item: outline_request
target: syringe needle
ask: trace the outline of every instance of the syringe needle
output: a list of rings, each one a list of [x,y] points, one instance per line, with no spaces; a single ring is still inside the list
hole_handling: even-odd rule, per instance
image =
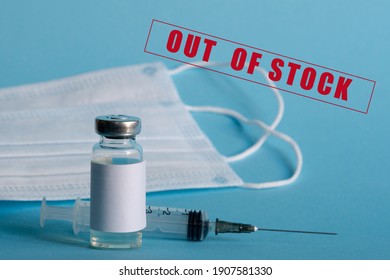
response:
[[[259,228],[257,229],[260,231],[266,231],[281,232],[294,233],[311,234],[331,235],[337,235],[337,233],[327,232],[308,231],[294,230],[275,229]]]
[[[277,232],[294,233],[311,234],[332,235],[337,235],[337,233],[326,232],[310,231],[294,230],[278,229],[260,228],[249,224],[235,223],[223,221],[216,219],[215,234],[222,233],[249,233],[259,231],[270,231]]]

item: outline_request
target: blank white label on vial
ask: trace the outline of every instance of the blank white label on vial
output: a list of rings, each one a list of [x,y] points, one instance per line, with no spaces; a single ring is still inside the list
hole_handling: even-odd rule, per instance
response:
[[[92,230],[107,232],[118,232],[118,233],[139,231],[146,227],[146,215],[145,211],[146,201],[145,162],[141,162],[132,164],[121,164],[115,165],[103,164],[91,162],[91,189],[90,226]]]

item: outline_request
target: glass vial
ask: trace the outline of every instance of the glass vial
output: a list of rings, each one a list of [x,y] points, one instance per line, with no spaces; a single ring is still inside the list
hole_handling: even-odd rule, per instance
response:
[[[97,248],[139,248],[142,244],[142,229],[146,227],[146,217],[145,208],[146,204],[145,175],[145,165],[143,158],[142,148],[136,141],[136,136],[141,132],[141,120],[136,117],[123,115],[96,116],[95,123],[95,132],[100,135],[100,142],[93,146],[91,165],[91,210],[90,217],[91,221],[90,238],[91,246]]]

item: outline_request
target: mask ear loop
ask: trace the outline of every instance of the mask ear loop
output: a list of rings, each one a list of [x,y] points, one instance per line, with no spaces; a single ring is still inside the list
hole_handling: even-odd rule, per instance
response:
[[[209,106],[186,106],[187,109],[193,112],[205,112],[226,115],[231,117],[237,120],[242,123],[252,125],[256,125],[265,130],[268,135],[271,134],[283,140],[292,146],[296,156],[297,161],[295,170],[293,174],[290,178],[276,181],[260,183],[244,183],[243,187],[256,189],[265,188],[281,187],[290,184],[296,180],[299,176],[301,172],[303,163],[303,159],[301,151],[298,144],[290,137],[283,133],[276,131],[272,127],[268,126],[260,120],[252,119],[248,119],[236,111],[229,109],[219,107]],[[256,151],[255,149],[246,149],[244,157],[248,156]]]
[[[278,104],[278,111],[276,116],[269,128],[275,130],[282,118],[284,114],[284,102],[282,97],[279,91],[274,83],[268,77],[268,72],[263,69],[263,68],[259,67],[255,70],[260,72],[264,76],[271,88],[271,89],[275,96]],[[257,140],[254,144],[238,154],[226,157],[224,158],[228,162],[233,162],[241,160],[245,158],[249,155],[260,149],[269,136],[269,132],[266,130],[265,134]],[[168,70],[169,75],[175,75],[184,71],[191,69],[195,67],[205,68],[205,66],[225,67],[230,65],[226,62],[221,63],[215,62],[208,62],[200,61],[193,64],[183,64],[179,66],[174,69]],[[246,63],[245,65],[247,66],[250,64]]]

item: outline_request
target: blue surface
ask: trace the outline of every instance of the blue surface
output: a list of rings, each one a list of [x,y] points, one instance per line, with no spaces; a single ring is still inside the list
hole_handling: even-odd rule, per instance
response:
[[[195,1],[190,4],[183,1],[144,1],[140,4],[128,1],[21,1],[1,0],[0,5],[0,88],[59,78],[93,70],[160,60],[173,68],[177,63],[144,53],[144,47],[152,19],[157,19],[368,78],[377,82],[369,113],[365,115],[283,92],[287,110],[279,130],[292,136],[301,146],[304,158],[303,172],[297,182],[286,188],[258,191],[235,188],[167,192],[146,195],[149,204],[202,209],[208,211],[210,216],[251,223],[264,227],[285,228],[337,232],[338,236],[322,236],[259,232],[251,235],[222,235],[200,242],[145,239],[143,248],[132,251],[109,251],[89,249],[85,236],[74,237],[68,224],[49,223],[44,230],[39,227],[39,202],[0,202],[0,259],[390,259],[390,210],[389,109],[390,103],[388,70],[389,60],[388,49],[390,27],[388,14],[389,4],[384,1],[283,1]],[[174,78],[183,100],[190,104],[227,106],[270,123],[276,114],[276,103],[269,89],[215,73],[203,71],[190,71]],[[247,181],[263,181],[289,177],[294,164],[294,158],[289,146],[275,139],[270,139],[261,151],[246,160],[231,165]],[[244,138],[239,138],[241,129],[231,120],[213,116],[196,114],[195,118],[223,154],[232,154],[245,148],[255,140],[251,130]]]

